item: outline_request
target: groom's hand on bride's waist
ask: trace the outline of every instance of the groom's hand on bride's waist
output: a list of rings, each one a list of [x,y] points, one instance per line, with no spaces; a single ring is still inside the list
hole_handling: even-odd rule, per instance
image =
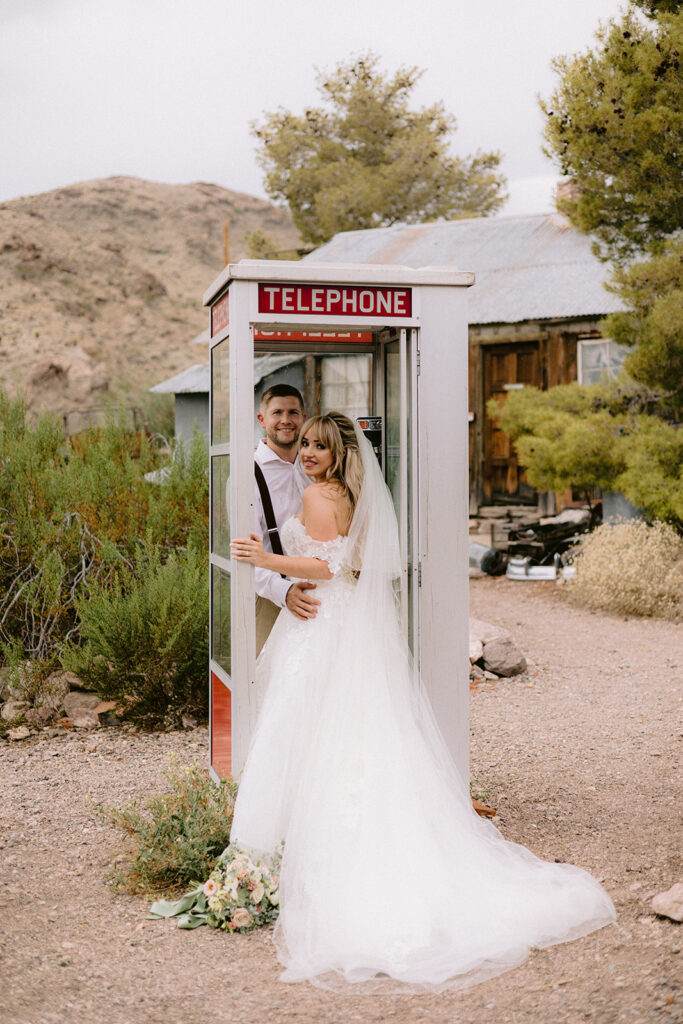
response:
[[[302,581],[293,584],[287,593],[286,600],[286,605],[290,612],[300,619],[309,619],[316,616],[320,601],[308,592],[316,588],[316,584]]]

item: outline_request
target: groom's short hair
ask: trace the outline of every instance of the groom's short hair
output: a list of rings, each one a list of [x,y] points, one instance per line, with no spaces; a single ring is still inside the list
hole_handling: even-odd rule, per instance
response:
[[[261,397],[260,406],[262,410],[266,408],[272,398],[294,397],[298,399],[302,412],[304,411],[304,405],[303,396],[297,388],[288,384],[275,384],[266,390]]]

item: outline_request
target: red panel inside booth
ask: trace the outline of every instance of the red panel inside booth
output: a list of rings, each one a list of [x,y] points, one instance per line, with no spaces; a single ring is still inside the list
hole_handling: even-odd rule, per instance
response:
[[[231,772],[231,692],[213,671],[211,677],[211,765],[221,779],[230,776]]]

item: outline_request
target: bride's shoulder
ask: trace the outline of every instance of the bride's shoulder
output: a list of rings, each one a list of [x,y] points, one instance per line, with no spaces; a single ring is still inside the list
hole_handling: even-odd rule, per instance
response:
[[[341,489],[333,482],[324,481],[317,483],[313,483],[303,490],[303,504],[311,507],[338,500],[342,493]]]
[[[305,489],[303,493],[303,516],[307,532],[317,539],[326,540],[335,538],[339,532],[337,526],[336,503],[336,492],[326,483],[314,483]]]
[[[327,483],[314,483],[307,487],[303,493],[303,511],[306,518],[313,513],[330,516],[334,519],[334,504],[332,500],[335,496]]]

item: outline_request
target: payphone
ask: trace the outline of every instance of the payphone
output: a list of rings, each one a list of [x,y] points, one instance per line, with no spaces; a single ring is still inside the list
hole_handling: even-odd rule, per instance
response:
[[[397,512],[401,550],[400,603],[403,629],[413,652],[416,684],[426,687],[441,729],[461,772],[468,775],[468,423],[466,294],[474,275],[449,268],[414,269],[405,267],[246,260],[225,268],[203,297],[210,309],[211,357],[210,424],[210,561],[211,583],[210,722],[210,770],[213,778],[238,774],[245,760],[256,713],[253,567],[230,560],[230,535],[245,536],[253,527],[254,393],[263,372],[297,374],[309,416],[335,408],[361,423],[376,451]]]

